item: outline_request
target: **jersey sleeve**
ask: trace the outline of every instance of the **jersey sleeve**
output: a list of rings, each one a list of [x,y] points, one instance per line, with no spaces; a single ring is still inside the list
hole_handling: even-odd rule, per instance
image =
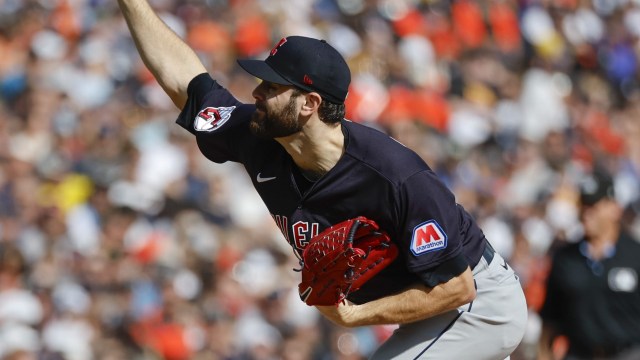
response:
[[[431,170],[423,170],[409,177],[401,186],[401,220],[403,232],[401,236],[400,245],[405,254],[408,270],[420,277],[427,286],[433,287],[461,274],[469,265],[467,260],[462,251],[462,237],[460,227],[460,213],[453,194],[437,177]]]
[[[244,104],[239,101],[225,88],[212,79],[206,72],[192,79],[187,89],[188,97],[186,104],[175,122],[196,136],[197,143],[201,151],[209,160],[219,163],[230,161],[242,162],[248,155],[246,150],[254,148],[251,144],[256,140],[248,131],[248,123],[256,107],[252,104]]]

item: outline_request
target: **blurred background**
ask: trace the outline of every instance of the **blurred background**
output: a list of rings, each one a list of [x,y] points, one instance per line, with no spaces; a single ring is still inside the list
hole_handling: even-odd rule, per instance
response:
[[[0,0],[0,359],[173,359],[365,359],[394,329],[393,325],[346,330],[331,325],[297,298],[296,260],[241,168],[235,164],[216,165],[205,160],[190,134],[173,123],[179,113],[140,61],[115,0]],[[347,103],[348,118],[385,131],[420,154],[455,193],[458,201],[476,217],[492,244],[518,272],[531,309],[528,331],[512,359],[535,359],[540,327],[539,316],[550,253],[560,244],[577,241],[582,234],[577,205],[577,181],[601,164],[614,175],[617,200],[626,208],[625,227],[640,236],[640,79],[637,68],[640,51],[640,0],[187,0],[152,0],[163,20],[195,49],[212,75],[242,101],[253,102],[250,93],[257,83],[234,63],[237,57],[263,57],[282,36],[294,34],[324,38],[340,50],[352,68],[353,80]]]

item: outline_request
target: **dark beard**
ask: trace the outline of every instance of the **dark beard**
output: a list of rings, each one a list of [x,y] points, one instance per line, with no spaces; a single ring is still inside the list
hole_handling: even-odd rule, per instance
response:
[[[301,131],[302,127],[298,120],[296,109],[296,96],[292,96],[286,106],[279,111],[273,111],[265,108],[261,108],[262,112],[255,111],[252,116],[249,126],[251,132],[257,137],[270,139],[284,137],[294,134]]]

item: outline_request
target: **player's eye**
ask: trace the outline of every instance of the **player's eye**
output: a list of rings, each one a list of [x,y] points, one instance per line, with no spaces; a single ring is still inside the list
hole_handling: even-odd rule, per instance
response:
[[[274,91],[278,89],[278,85],[274,83],[266,81],[264,81],[265,87],[266,89],[270,91]]]
[[[283,85],[266,81],[263,81],[260,86],[265,94],[271,96],[275,96],[285,91],[287,87],[286,85]]]

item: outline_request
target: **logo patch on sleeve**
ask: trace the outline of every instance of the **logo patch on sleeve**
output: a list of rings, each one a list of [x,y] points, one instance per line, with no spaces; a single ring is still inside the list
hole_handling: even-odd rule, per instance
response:
[[[198,131],[204,131],[209,132],[217,130],[219,128],[226,122],[230,119],[232,113],[237,106],[232,106],[230,107],[207,107],[200,111],[195,118],[194,123],[194,129]]]
[[[420,255],[429,252],[446,248],[447,244],[447,236],[438,223],[434,220],[429,220],[415,227],[413,233],[411,244],[411,250],[414,255]]]

